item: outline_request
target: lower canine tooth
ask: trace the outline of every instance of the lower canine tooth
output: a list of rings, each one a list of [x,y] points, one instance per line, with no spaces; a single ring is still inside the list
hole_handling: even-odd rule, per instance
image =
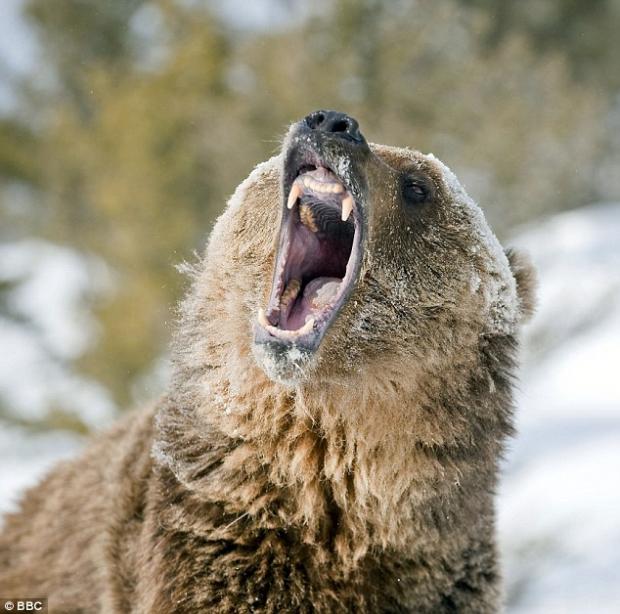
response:
[[[354,206],[354,202],[353,198],[348,191],[342,202],[342,212],[341,217],[342,221],[347,221],[352,211]]]

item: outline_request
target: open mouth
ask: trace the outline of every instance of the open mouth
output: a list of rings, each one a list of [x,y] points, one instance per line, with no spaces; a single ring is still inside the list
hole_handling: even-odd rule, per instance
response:
[[[318,345],[325,331],[348,299],[359,271],[361,258],[361,219],[359,210],[349,189],[333,171],[324,166],[304,165],[298,171],[286,196],[287,204],[283,217],[272,289],[267,309],[258,311],[258,323],[271,337],[281,341],[298,344],[313,349]]]

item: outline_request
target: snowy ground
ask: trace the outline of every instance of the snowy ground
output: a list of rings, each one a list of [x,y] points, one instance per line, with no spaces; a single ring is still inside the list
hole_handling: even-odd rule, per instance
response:
[[[97,294],[110,290],[112,286],[111,275],[101,261],[69,249],[38,240],[24,240],[16,242],[0,244],[0,284],[6,288],[0,297],[4,304],[0,317],[0,408],[14,417],[31,421],[40,419],[57,406],[68,408],[88,426],[93,427],[103,424],[114,414],[114,406],[103,388],[94,382],[78,376],[69,367],[69,361],[82,353],[97,338],[97,327],[88,310],[89,303]]]
[[[49,433],[32,433],[17,427],[10,426],[0,421],[0,512],[12,511],[16,509],[19,496],[24,489],[33,485],[59,460],[70,457],[82,446],[82,438],[77,436],[57,431]]]
[[[41,424],[59,407],[63,407],[87,427],[98,428],[112,421],[117,410],[104,389],[95,382],[78,375],[70,367],[70,359],[80,355],[89,344],[96,341],[97,328],[88,311],[89,300],[97,293],[110,290],[112,284],[109,273],[101,261],[37,239],[0,244],[0,299],[3,303],[0,318],[0,511],[12,509],[20,490],[34,483],[42,473],[58,459],[68,456],[78,448],[81,442],[77,436],[61,432],[37,432],[30,428],[19,428],[19,423]]]
[[[540,272],[540,297],[538,314],[527,330],[518,418],[519,432],[507,461],[499,501],[499,529],[503,553],[509,613],[513,614],[620,613],[620,387],[617,380],[620,363],[620,204],[592,206],[556,217],[524,231],[511,243],[529,250]],[[80,307],[87,281],[97,277],[82,256],[46,244],[30,243],[0,247],[0,281],[20,270],[30,282],[12,298],[14,310],[28,313],[35,326],[0,318],[0,395],[31,415],[44,411],[55,395],[79,392],[77,409],[93,427],[109,421],[115,412],[104,392],[93,383],[76,378],[62,363],[63,352],[79,352],[92,332],[92,325]],[[0,422],[0,511],[12,508],[18,492],[31,483],[58,458],[70,455],[82,444],[76,437],[55,433],[30,434]],[[36,287],[44,269],[46,279],[56,279],[57,287],[45,287],[45,303]],[[86,337],[71,331],[78,321],[83,323]],[[91,274],[80,273],[80,266],[88,266]],[[59,297],[51,307],[49,297]],[[69,344],[55,341],[73,339]]]
[[[525,231],[514,243],[530,251],[540,272],[539,312],[528,330],[518,416],[519,436],[513,444],[499,502],[499,526],[503,549],[510,610],[513,614],[620,613],[620,365],[620,204],[607,204],[565,213]]]

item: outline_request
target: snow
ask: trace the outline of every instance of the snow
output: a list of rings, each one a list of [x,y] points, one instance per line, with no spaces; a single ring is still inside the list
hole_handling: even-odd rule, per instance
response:
[[[26,422],[35,425],[60,407],[74,414],[88,427],[98,428],[112,421],[117,411],[105,389],[94,381],[82,377],[71,369],[69,359],[79,356],[90,344],[96,341],[97,331],[94,321],[88,311],[89,299],[101,292],[109,290],[111,281],[106,269],[100,261],[44,241],[26,240],[0,244],[0,285],[7,288],[0,296],[4,303],[0,318],[0,464],[0,511],[13,508],[18,491],[31,484],[57,459],[68,455],[78,447],[80,438],[63,432],[37,433],[31,428],[16,425]]]
[[[58,407],[63,407],[75,412],[86,425],[94,427],[107,423],[115,413],[114,405],[104,389],[95,382],[78,375],[71,370],[68,360],[80,356],[97,337],[97,327],[88,309],[90,300],[104,292],[109,292],[112,284],[111,275],[100,260],[38,239],[0,244],[0,282],[10,286],[5,298],[6,308],[0,318],[0,404],[10,416],[32,420],[41,419],[50,411]]]
[[[539,312],[527,332],[524,355],[525,365],[519,398],[518,437],[513,444],[499,499],[499,524],[510,612],[521,614],[583,612],[598,614],[620,611],[620,487],[620,387],[617,383],[620,347],[620,203],[593,206],[557,216],[522,232],[512,243],[529,251],[540,272]]]
[[[14,87],[13,78],[23,76],[34,71],[39,51],[38,45],[33,32],[26,22],[22,14],[24,0],[1,0],[0,5],[0,115],[6,112],[15,110],[19,103]]]
[[[80,449],[83,439],[79,436],[59,431],[54,431],[47,433],[33,433],[20,428],[2,424],[0,431],[0,458],[2,469],[0,476],[0,512],[8,512],[16,510],[18,501],[21,494],[25,489],[36,484],[45,473],[58,461],[72,456]],[[2,525],[2,518],[0,518],[0,529]]]
[[[42,343],[58,356],[64,358],[73,358],[81,354],[93,340],[96,327],[93,319],[82,303],[92,295],[110,288],[111,283],[107,268],[99,261],[93,258],[81,257],[73,251],[42,241],[32,239],[0,245],[0,281],[16,283],[17,287],[9,294],[8,305],[10,311],[30,321],[40,332]],[[91,280],[98,280],[95,285]]]
[[[517,415],[519,434],[511,445],[498,499],[498,524],[509,614],[610,613],[620,611],[620,487],[620,387],[617,381],[620,350],[620,204],[595,205],[551,218],[520,232],[510,244],[529,251],[540,272],[539,311],[527,329]],[[96,328],[83,311],[88,289],[81,286],[90,275],[81,276],[78,269],[91,266],[82,254],[48,245],[21,242],[0,253],[0,281],[19,272],[22,280],[9,303],[37,324],[32,327],[0,316],[0,399],[15,399],[13,410],[27,416],[39,415],[54,396],[89,390],[102,409],[107,405],[105,391],[71,373],[62,357],[72,355],[96,339]],[[77,437],[57,432],[36,434],[2,424],[0,431],[0,510],[14,508],[15,498],[57,459],[71,455],[82,443]],[[75,409],[89,424],[98,425],[111,417],[112,409],[94,411],[82,397]],[[270,167],[257,169],[254,181]],[[42,271],[50,286],[40,286]],[[67,275],[54,273],[54,266],[60,267]],[[71,322],[84,330],[71,330]]]

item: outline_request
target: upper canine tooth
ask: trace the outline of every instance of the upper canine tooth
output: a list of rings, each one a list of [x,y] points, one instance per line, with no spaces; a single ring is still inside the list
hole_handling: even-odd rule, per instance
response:
[[[287,207],[289,210],[292,209],[302,192],[298,184],[295,181],[291,187],[289,194],[287,203]]]
[[[332,186],[331,191],[335,193],[339,193],[343,191],[344,191],[344,186],[340,183],[333,183]]]
[[[347,221],[354,207],[354,202],[353,198],[350,193],[347,192],[346,196],[342,199],[342,212],[341,217],[342,221]]]

